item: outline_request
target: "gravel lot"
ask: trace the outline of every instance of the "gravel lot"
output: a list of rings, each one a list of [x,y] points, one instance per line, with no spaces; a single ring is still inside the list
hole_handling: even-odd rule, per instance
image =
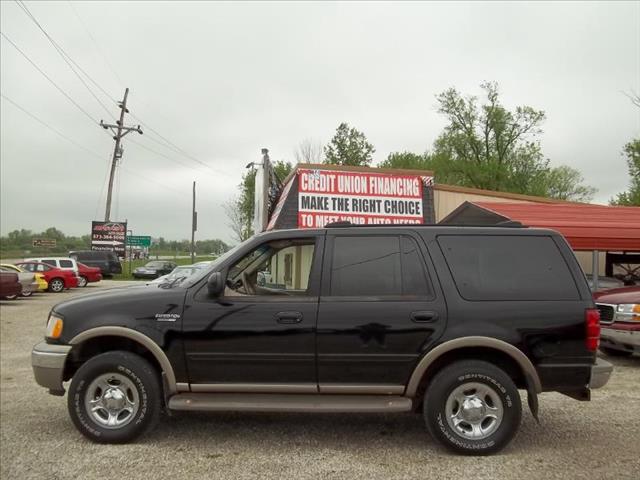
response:
[[[616,365],[613,377],[605,388],[594,392],[591,403],[578,402],[558,394],[541,395],[541,425],[537,424],[526,408],[519,435],[500,455],[484,458],[455,457],[441,449],[428,435],[420,416],[411,414],[388,415],[378,414],[359,415],[347,414],[319,415],[287,414],[177,414],[163,418],[158,429],[131,445],[113,446],[92,444],[76,431],[67,414],[65,398],[51,396],[34,382],[30,365],[30,349],[42,338],[47,313],[54,304],[67,298],[124,282],[103,281],[100,285],[58,294],[42,294],[12,302],[0,302],[0,373],[0,475],[1,479],[152,478],[308,478],[461,478],[486,479],[555,478],[570,479],[593,478],[640,479],[640,357],[613,361]]]

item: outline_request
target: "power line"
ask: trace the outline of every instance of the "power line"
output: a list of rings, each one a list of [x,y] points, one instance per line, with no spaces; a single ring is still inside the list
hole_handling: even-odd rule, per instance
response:
[[[61,93],[77,108],[94,123],[98,124],[99,122],[95,119],[68,94],[49,77],[35,62],[30,59],[28,55],[21,50],[6,34],[0,31],[0,35],[6,40],[41,74]]]
[[[103,156],[88,148],[82,145],[53,127],[46,122],[24,108],[3,93],[0,93],[1,97],[13,105],[31,118],[69,142],[100,160],[104,160]],[[131,170],[121,167],[124,170],[131,174],[149,182],[154,183],[178,194],[183,198],[185,193],[176,189]]]
[[[81,82],[93,97],[107,113],[110,117],[112,115],[108,108],[104,104],[97,96],[82,77],[78,73],[74,67],[74,65],[109,98],[115,103],[115,101],[98,83],[93,80],[91,76],[86,73],[64,50],[47,32],[41,24],[29,10],[22,0],[15,0],[15,2],[42,32],[52,45],[74,74]]]
[[[123,87],[126,84],[118,74],[106,55],[91,32],[86,23],[82,18],[74,6],[71,0],[68,0],[68,4],[84,28],[97,50],[100,54],[111,72],[114,76],[120,83]]]

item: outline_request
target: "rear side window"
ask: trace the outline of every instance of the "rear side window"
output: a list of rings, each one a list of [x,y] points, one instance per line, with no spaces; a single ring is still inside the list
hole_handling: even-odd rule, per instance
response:
[[[437,240],[448,264],[457,288],[462,297],[470,301],[549,300],[576,300],[580,298],[575,282],[569,268],[552,238],[547,236],[448,235],[439,236]]]
[[[62,268],[72,268],[73,266],[73,262],[70,260],[59,260],[60,266]]]
[[[432,297],[433,292],[424,269],[424,262],[414,239],[402,236],[366,236],[348,237],[334,238],[330,293],[331,296],[363,296],[370,297],[409,296]]]
[[[52,266],[57,267],[57,264],[55,260],[51,259],[45,259],[41,262]]]

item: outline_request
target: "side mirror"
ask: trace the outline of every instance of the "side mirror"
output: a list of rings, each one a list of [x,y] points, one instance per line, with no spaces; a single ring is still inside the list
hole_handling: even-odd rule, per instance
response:
[[[213,297],[217,297],[221,295],[224,289],[224,275],[220,272],[213,272],[209,277],[207,283],[207,288],[209,296]]]

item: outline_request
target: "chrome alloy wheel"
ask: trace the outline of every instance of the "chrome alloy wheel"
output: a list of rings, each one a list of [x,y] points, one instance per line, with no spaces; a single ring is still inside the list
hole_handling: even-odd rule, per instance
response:
[[[63,291],[65,286],[63,281],[59,279],[55,279],[50,283],[50,287],[53,292],[58,293]]]
[[[131,380],[123,375],[116,373],[108,373],[99,376],[93,380],[86,391],[84,404],[87,412],[94,422],[107,429],[118,429],[130,423],[137,413],[140,405],[139,393]]]
[[[497,392],[491,387],[483,383],[469,382],[458,386],[449,394],[445,406],[445,410],[447,421],[452,430],[461,437],[470,440],[480,440],[486,438],[498,430],[504,415],[503,404]]]

